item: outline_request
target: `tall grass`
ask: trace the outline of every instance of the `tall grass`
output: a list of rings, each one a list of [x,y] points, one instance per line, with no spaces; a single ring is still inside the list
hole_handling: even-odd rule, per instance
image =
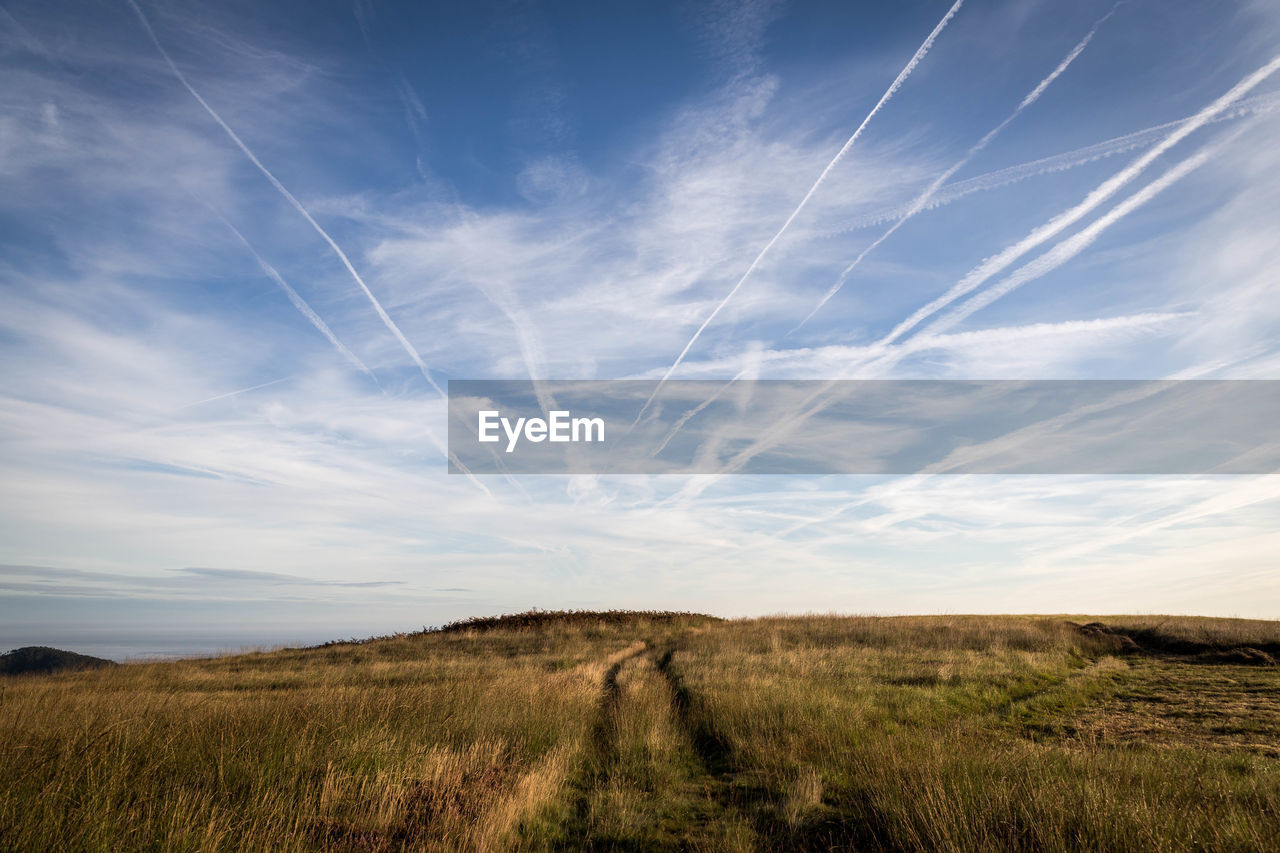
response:
[[[1083,636],[1063,620],[1004,617],[943,617],[895,620],[763,619],[692,639],[673,657],[703,719],[730,749],[739,779],[757,787],[754,800],[769,848],[852,845],[860,849],[949,850],[1280,850],[1280,764],[1257,752],[1197,749],[1156,740],[1103,743],[1074,738],[1035,738],[1047,719],[1066,720],[1115,696],[1128,682],[1136,664],[1110,656],[1106,638]],[[1261,678],[1280,699],[1280,677],[1272,670],[1250,670],[1255,687]],[[1203,621],[1185,629],[1213,633]],[[1224,643],[1239,632],[1229,625]]]
[[[0,744],[0,773],[5,788],[0,807],[0,848],[20,850],[91,849],[317,849],[496,848],[514,839],[520,824],[557,800],[587,736],[598,694],[596,659],[625,641],[569,631],[557,636],[510,636],[484,642],[429,636],[372,644],[188,662],[119,667],[109,671],[13,680],[0,693],[5,729]]]
[[[1107,617],[1108,630],[1079,630],[1089,617],[776,618],[720,622],[681,614],[575,614],[479,620],[442,631],[304,649],[0,680],[0,850],[304,850],[849,849],[872,850],[1280,850],[1280,667],[1228,665],[1200,654],[1206,649],[1267,648],[1280,631],[1269,622]]]

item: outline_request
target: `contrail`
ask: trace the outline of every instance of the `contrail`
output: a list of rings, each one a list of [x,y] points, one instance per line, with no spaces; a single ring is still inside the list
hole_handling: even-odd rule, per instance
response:
[[[1069,151],[983,174],[942,187],[925,206],[923,210],[932,210],[974,193],[995,189],[1031,178],[1068,170],[1153,143],[1167,131],[1189,120],[1188,116]],[[1209,120],[1206,124],[1226,121],[1249,115],[1271,112],[1280,104],[1280,94],[1270,93],[1242,100],[1231,108]],[[828,237],[854,230],[874,226],[903,216],[910,208],[909,204],[892,209],[864,215],[849,222],[844,226],[823,235]]]
[[[926,339],[921,336],[914,337],[897,345],[891,352],[899,357],[921,350],[965,342],[978,342],[1003,332],[1038,338],[1043,333],[1056,331],[1069,332],[1074,334],[1130,327],[1142,328],[1191,316],[1190,312],[1176,313],[1149,313],[1111,318],[1009,327],[949,334],[941,334]],[[693,417],[700,413],[734,383],[745,376],[745,369],[718,389],[712,397],[680,417],[652,456],[656,456]],[[881,368],[890,356],[882,356],[871,366]],[[803,408],[817,398],[812,397],[805,400],[799,408]],[[833,387],[840,379],[828,381],[827,388]]]
[[[179,406],[177,411],[201,405],[235,396],[257,390],[284,382],[293,377],[282,377],[277,379],[252,386],[225,393],[201,400]]]
[[[297,310],[307,318],[316,329],[324,335],[340,354],[377,383],[376,376],[355,354],[340,341],[325,322],[287,282],[272,265],[267,262],[244,236],[230,221],[218,214],[225,224],[253,256],[262,270],[280,287]]]
[[[134,0],[128,0],[155,47],[182,85],[215,121],[243,153],[294,208],[305,219],[330,247],[367,298],[386,328],[391,332],[434,390],[443,398],[448,397],[431,375],[427,367],[417,352],[383,308],[340,247],[284,185],[268,170],[234,131],[191,85],[162,45],[142,10]]]
[[[700,413],[721,396],[720,395],[748,372],[745,368],[718,388],[715,393],[695,407],[687,411],[677,420],[657,447],[650,453],[651,457],[656,458],[688,421]]]
[[[929,315],[968,292],[1009,265],[1020,256],[1080,219],[1134,178],[1155,159],[1228,108],[1280,68],[1280,55],[1268,63],[1245,78],[1211,104],[1183,123],[1154,148],[1098,186],[1079,204],[1033,231],[1031,235],[980,266],[964,278],[962,284],[976,278],[974,285],[961,292],[958,285],[914,315],[871,347],[886,348],[895,339]],[[776,443],[793,429],[827,407],[830,401],[823,397],[838,381],[833,378],[808,397],[799,407],[795,415],[774,425],[732,459],[713,477],[681,490],[696,493],[722,476],[738,470],[759,453]],[[1124,215],[1202,163],[1197,154],[1193,156],[1112,211],[1108,216],[1125,206]],[[1220,146],[1212,146],[1212,150],[1200,154],[1210,155]],[[1103,228],[1115,222],[1111,217]]]
[[[1077,565],[1080,557],[1107,549],[1175,525],[1182,526],[1203,518],[1237,512],[1244,508],[1280,497],[1280,469],[1263,475],[1244,478],[1240,485],[1149,522],[1101,536],[1095,534],[1086,541],[1070,548],[1060,548],[1036,561],[1041,565]],[[1232,483],[1239,482],[1233,478]]]
[[[554,397],[547,391],[541,375],[541,365],[546,360],[536,324],[519,304],[511,287],[500,280],[486,286],[482,277],[473,282],[476,289],[511,323],[516,343],[543,416],[549,416],[549,412],[557,407]]]
[[[816,524],[822,524],[836,518],[852,508],[876,502],[884,502],[885,497],[891,497],[898,493],[923,483],[926,477],[917,474],[894,480],[882,487],[867,489],[860,497],[836,507],[823,515],[801,520],[769,537],[776,542],[797,531]]]
[[[387,328],[396,338],[427,381],[442,399],[447,401],[447,395],[434,380],[420,357],[374,296],[340,247],[299,202],[261,162],[240,138],[190,84],[158,39],[143,11],[134,0],[128,0],[155,47],[180,82],[256,167],[327,243],[362,290]],[[492,499],[492,492],[427,428],[426,435],[446,458],[453,462],[474,485]]]
[[[1105,230],[1217,155],[1250,126],[1239,128],[1193,155],[1181,161],[1160,177],[1119,204],[1076,234],[1060,242],[1047,252],[1021,267],[997,284],[975,295],[960,306],[922,330],[918,337],[928,337],[946,330],[1020,286],[1048,273],[1077,255],[1098,239]]]
[[[1021,256],[1052,238],[1087,215],[1139,175],[1155,160],[1183,139],[1221,113],[1280,68],[1280,55],[1243,79],[1231,89],[1191,118],[1183,122],[1157,145],[1090,192],[1083,201],[1035,229],[1027,237],[981,263],[944,294],[916,311],[877,342],[877,346],[887,346],[931,315],[979,286],[1008,267]]]
[[[1246,130],[1248,126],[1238,129],[1180,162],[1159,178],[1119,204],[1106,214],[1072,237],[1062,241],[1047,253],[1020,268],[1004,281],[966,303],[950,315],[930,326],[927,331],[912,338],[912,342],[941,331],[1022,284],[1046,273],[1070,259],[1091,244],[1109,227],[1211,159]],[[826,408],[832,401],[824,396],[839,380],[829,380],[803,402],[795,415],[770,427],[755,442],[727,462],[711,481],[740,469],[759,453],[775,444],[799,425]],[[897,350],[872,363],[881,367],[895,358],[907,345],[903,343]],[[705,482],[701,486],[704,490],[709,483]]]
[[[936,178],[915,200],[895,223],[856,257],[842,272],[838,278],[809,313],[791,332],[796,331],[803,326],[836,294],[863,259],[886,240],[910,219],[929,205],[935,194],[949,178],[966,165],[983,150],[1010,124],[1027,108],[1036,102],[1047,89],[1074,61],[1085,49],[1103,23],[1113,16],[1119,6],[1118,2],[1114,8],[1095,23],[1085,36],[1081,39],[1050,74],[1040,81],[1009,115],[971,147],[964,156]]]
[[[323,320],[269,263],[265,261],[237,228],[227,219],[215,210],[218,216],[245,246],[254,257],[263,270],[286,294],[292,303],[333,345],[340,353],[371,378],[377,387],[382,388],[374,373],[340,341]],[[463,474],[491,498],[493,494],[480,482],[463,462],[429,429],[425,429],[428,439],[441,453],[445,458],[455,463]]]
[[[739,290],[747,279],[808,203],[824,180],[855,143],[871,120],[893,96],[923,59],[945,27],[960,9],[965,0],[956,0],[914,54],[855,131],[827,165],[780,228],[754,259],[740,279],[703,322],[668,369],[636,417],[636,423],[651,404],[665,383],[677,368],[702,333]]]
[[[292,303],[333,345],[342,355],[370,377],[381,391],[382,386],[372,371],[340,341],[323,320],[269,263],[265,261],[238,229],[222,214],[206,202],[206,206],[229,228],[255,258],[262,269],[286,294]],[[426,432],[431,443],[449,460],[455,463],[461,472],[490,497],[491,493],[429,428]],[[523,491],[521,487],[507,474],[507,479]],[[200,402],[209,402],[223,397],[216,397]],[[499,459],[497,464],[507,473]],[[253,390],[266,385],[243,390]]]
[[[976,297],[957,309],[955,319],[949,315],[928,330],[932,333],[936,329],[941,331],[1020,285],[1048,272],[1073,257],[1098,238],[1102,232],[1205,163],[1246,128],[1240,128],[1224,140],[1194,154],[1099,218],[1078,234],[1063,241],[1042,256],[1023,266],[1003,282]],[[740,452],[717,472],[717,477],[739,470],[758,454],[779,441],[794,429],[832,403],[825,395],[839,381],[831,378],[806,399],[792,418],[781,421],[767,430],[750,446]],[[873,363],[882,366],[886,358]],[[924,337],[924,332],[912,340]],[[900,352],[905,345],[896,348]]]

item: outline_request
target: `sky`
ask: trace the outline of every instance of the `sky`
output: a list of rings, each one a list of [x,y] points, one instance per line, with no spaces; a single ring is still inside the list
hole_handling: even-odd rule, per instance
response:
[[[731,616],[786,612],[1190,613],[1280,618],[1280,476],[463,476],[447,474],[445,390],[450,379],[1280,379],[1280,8],[1274,2],[976,0],[459,3],[3,0],[0,24],[0,646],[47,644],[123,658],[382,634],[527,607],[689,609]]]

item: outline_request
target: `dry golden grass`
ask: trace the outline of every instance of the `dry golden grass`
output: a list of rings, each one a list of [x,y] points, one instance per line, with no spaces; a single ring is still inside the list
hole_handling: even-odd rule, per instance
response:
[[[1266,652],[1280,635],[1275,622],[1106,617],[1107,630],[1080,631],[1089,617],[778,618],[725,622],[675,615],[627,621],[615,613],[606,618],[539,619],[333,646],[0,680],[0,850],[472,850],[675,849],[736,851],[786,849],[979,850],[1280,850],[1280,666],[1227,664],[1205,655],[1244,646]]]
[[[1273,621],[1231,618],[1210,619],[1184,616],[1118,616],[1114,617],[1099,617],[1101,621],[1115,628],[1131,632],[1166,638],[1173,641],[1219,648],[1237,646],[1267,648],[1280,646],[1280,622]]]
[[[1212,712],[1249,727],[1253,739],[1280,738],[1270,706],[1280,695],[1278,668],[1193,664],[1144,656],[1113,657],[1109,636],[1084,636],[1063,619],[1024,617],[939,617],[896,620],[764,620],[736,624],[690,639],[673,661],[694,696],[704,726],[715,730],[766,848],[953,850],[1115,850],[1280,849],[1280,764],[1241,743],[1238,732],[1204,725],[1174,748],[1142,735],[1117,739],[1047,736],[1056,727],[1092,725],[1115,700],[1152,678],[1201,699],[1204,708],[1228,701]],[[1243,633],[1232,623],[1218,636],[1211,620],[1185,620],[1180,629],[1225,646],[1239,638],[1259,642],[1258,625]],[[1248,687],[1233,693],[1206,694],[1208,672]],[[1255,714],[1239,701],[1245,696],[1268,697],[1266,710]]]
[[[108,671],[11,680],[0,697],[6,723],[0,758],[6,793],[0,807],[0,848],[9,849],[403,849],[497,849],[511,845],[522,822],[536,820],[544,807],[552,810],[587,738],[598,697],[598,660],[626,644],[626,639],[567,630],[559,635],[508,636],[482,640],[435,636],[211,660],[121,667]]]

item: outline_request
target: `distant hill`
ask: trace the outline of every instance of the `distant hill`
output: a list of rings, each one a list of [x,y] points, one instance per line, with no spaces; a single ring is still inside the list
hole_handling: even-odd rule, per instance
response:
[[[68,671],[90,669],[117,665],[113,661],[44,646],[33,646],[16,649],[0,656],[0,674],[50,673],[58,671]]]
[[[683,611],[659,611],[611,610],[603,611],[581,610],[535,610],[489,617],[474,617],[449,623],[432,632],[441,633],[479,632],[531,628],[535,629],[556,626],[598,625],[603,624],[615,626],[631,625],[638,622],[678,623],[692,620],[701,621],[723,621],[718,617]]]

